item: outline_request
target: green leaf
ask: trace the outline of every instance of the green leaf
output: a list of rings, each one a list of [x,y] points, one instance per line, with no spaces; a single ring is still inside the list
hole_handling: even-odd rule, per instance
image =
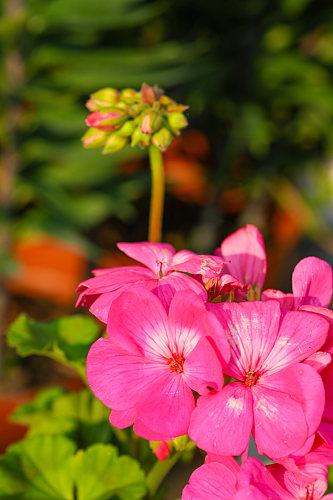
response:
[[[136,461],[127,456],[118,457],[116,448],[110,445],[100,444],[95,444],[89,448],[86,452],[78,452],[75,458],[75,465],[74,469],[77,482],[77,500],[107,500],[113,495],[117,495],[124,500],[136,500],[142,498],[145,493],[144,475]]]
[[[64,394],[65,390],[60,387],[48,387],[41,390],[34,399],[33,401],[23,404],[16,409],[11,415],[11,421],[25,425],[29,426],[34,424],[37,417],[37,423],[39,424],[40,417],[44,418],[49,413],[52,408],[54,401]]]
[[[5,456],[0,457],[0,499],[45,500],[107,500],[116,495],[124,500],[140,500],[144,495],[146,490],[144,474],[136,461],[127,456],[119,456],[116,448],[111,445],[97,444],[90,447],[85,451],[81,450],[76,452],[76,445],[70,440],[61,436],[35,436],[26,439],[11,446]]]
[[[19,407],[11,416],[11,420],[17,423],[29,426],[28,436],[32,436],[49,434],[50,435],[63,434],[73,439],[81,446],[87,446],[97,442],[109,442],[113,433],[123,442],[126,437],[125,432],[114,428],[110,424],[108,418],[110,410],[103,405],[89,390],[84,390],[66,394],[62,388],[53,387],[44,389],[38,394],[34,400]]]
[[[49,28],[58,28],[75,30],[110,29],[118,29],[130,26],[138,25],[151,19],[161,12],[165,4],[159,2],[155,2],[145,5],[144,0],[99,0],[98,5],[94,5],[90,0],[72,0],[69,2],[66,0],[54,0],[46,4],[43,2],[33,2],[29,2],[35,4],[35,12],[40,18],[40,22],[45,23]]]
[[[9,345],[16,348],[18,353],[23,357],[34,354],[45,355],[70,366],[76,369],[85,381],[85,362],[88,351],[91,345],[97,338],[99,333],[99,329],[96,323],[91,319],[87,317],[79,315],[64,317],[44,323],[28,318],[25,314],[21,314],[9,328],[7,338]]]
[[[8,498],[6,494],[13,494],[13,482],[18,481],[17,491],[20,491],[22,499],[37,500],[73,500],[73,480],[71,476],[68,472],[73,453],[75,452],[75,444],[66,438],[58,436],[56,438],[51,436],[43,436],[45,437],[29,438],[24,440],[11,446],[7,455],[0,457],[0,498]]]

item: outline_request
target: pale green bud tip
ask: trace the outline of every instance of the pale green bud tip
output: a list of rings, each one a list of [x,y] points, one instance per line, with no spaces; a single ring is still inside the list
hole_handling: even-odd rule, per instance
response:
[[[131,146],[133,147],[137,145],[144,147],[149,146],[151,142],[151,134],[146,134],[141,131],[140,127],[136,127],[132,135]]]
[[[121,91],[120,98],[120,100],[127,104],[133,104],[140,101],[140,93],[135,91],[134,89],[129,88]]]
[[[163,127],[160,130],[155,133],[152,137],[152,143],[157,147],[163,152],[168,148],[172,141],[173,137],[171,133],[167,128]]]
[[[128,120],[117,130],[117,134],[127,137],[130,137],[134,131],[136,127],[136,125],[134,121],[132,120]]]
[[[109,154],[118,152],[124,149],[128,143],[128,138],[123,136],[121,136],[116,133],[111,133],[105,144],[105,146],[102,152],[104,154]]]
[[[139,121],[142,133],[146,134],[150,134],[158,130],[160,127],[162,123],[162,119],[160,115],[160,114],[153,110],[150,111],[142,115]]]
[[[184,114],[180,112],[171,112],[173,113],[168,114],[168,121],[170,126],[174,129],[178,130],[184,128],[188,125],[188,122]]]
[[[105,88],[91,94],[90,98],[86,104],[86,106],[89,110],[94,111],[98,110],[98,109],[111,106],[117,103],[119,99],[120,94],[116,89],[110,88]]]
[[[103,146],[106,140],[108,133],[107,131],[98,129],[96,128],[91,128],[87,130],[87,131],[81,139],[85,148],[97,148]]]

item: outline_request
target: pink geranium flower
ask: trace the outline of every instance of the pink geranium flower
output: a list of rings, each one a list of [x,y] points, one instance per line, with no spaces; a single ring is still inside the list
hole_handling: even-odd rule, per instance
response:
[[[113,409],[111,415],[111,424],[121,427],[134,423],[134,431],[147,439],[158,440],[168,440],[187,433],[191,414],[195,407],[195,400],[192,390],[202,395],[207,394],[212,390],[219,391],[223,385],[222,365],[228,361],[230,354],[228,344],[215,317],[206,310],[203,300],[191,290],[177,292],[172,299],[168,314],[160,301],[152,292],[140,287],[123,294],[113,302],[110,311],[108,326],[108,338],[101,338],[91,346],[87,359],[87,380],[94,394],[107,406]]]
[[[182,500],[267,500],[292,500],[293,498],[278,482],[264,465],[256,457],[251,457],[241,466],[231,457],[221,457],[215,456],[213,461],[208,458],[207,463],[194,471],[191,476],[188,485],[183,489]]]
[[[328,469],[326,465],[316,462],[318,463],[312,463],[300,465],[297,471],[291,471],[278,464],[274,464],[267,467],[269,471],[281,486],[286,489],[289,494],[290,492],[290,497],[283,497],[297,500],[301,499],[312,500],[317,500],[321,499],[327,490],[327,475]],[[328,499],[333,499],[333,494],[331,494],[323,497]]]
[[[267,300],[274,299],[279,301],[283,310],[296,310],[303,306],[312,306],[326,308],[328,307],[332,298],[333,278],[332,267],[325,261],[316,257],[308,257],[301,260],[295,267],[292,277],[292,293],[285,294],[278,290],[268,289],[263,292],[262,296],[262,300]]]
[[[318,500],[322,498],[333,500],[333,494],[323,496],[327,487],[327,467],[318,464],[304,467],[302,471],[292,472],[288,471],[279,465],[265,467],[256,457],[250,457],[241,467],[232,457],[219,457],[215,456],[213,461],[208,459],[205,464],[193,472],[190,478],[189,484],[183,489],[182,500],[269,500]]]
[[[228,263],[226,263],[224,272],[230,274],[245,286],[255,287],[260,291],[263,285],[266,276],[267,262],[264,242],[262,236],[257,228],[252,225],[247,225],[225,238],[220,247],[216,250],[216,254],[222,257]]]
[[[155,293],[167,308],[176,291],[191,289],[205,299],[207,295],[203,286],[196,280],[184,273],[196,271],[200,268],[201,264],[208,256],[199,256],[190,251],[184,250],[176,253],[171,245],[163,243],[141,242],[137,243],[117,243],[118,248],[130,257],[147,266],[128,266],[94,270],[95,277],[82,282],[78,288],[81,293],[75,306],[86,306],[97,318],[106,323],[110,307],[114,299],[118,297],[123,291],[131,289],[133,285],[139,284]],[[192,260],[191,271],[188,270]]]
[[[231,359],[224,372],[237,380],[224,387],[222,391],[201,396],[192,415],[189,431],[189,435],[198,446],[208,452],[223,455],[238,455],[246,451],[252,431],[259,452],[273,458],[283,457],[296,452],[306,444],[311,447],[310,437],[314,435],[320,423],[324,407],[325,396],[321,376],[310,366],[301,362],[320,348],[326,339],[328,327],[327,321],[314,314],[301,311],[288,312],[281,321],[280,305],[275,300],[266,302],[255,302],[208,304],[208,308],[216,314],[229,341],[231,349]]]

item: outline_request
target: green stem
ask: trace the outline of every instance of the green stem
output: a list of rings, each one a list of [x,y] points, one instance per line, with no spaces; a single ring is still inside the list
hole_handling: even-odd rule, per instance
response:
[[[151,498],[153,497],[162,481],[167,474],[175,464],[181,455],[181,451],[178,451],[163,461],[159,461],[155,463],[155,464],[149,473],[147,479],[148,497]]]
[[[161,151],[154,145],[149,145],[149,154],[152,182],[151,200],[150,207],[149,227],[148,240],[152,242],[161,242],[162,226],[165,187],[163,163]]]

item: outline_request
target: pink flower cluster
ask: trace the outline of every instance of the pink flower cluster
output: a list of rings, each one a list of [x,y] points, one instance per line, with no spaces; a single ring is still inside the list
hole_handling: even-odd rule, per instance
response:
[[[183,493],[183,499],[254,499],[320,499],[326,490],[327,465],[333,464],[333,388],[331,355],[333,351],[333,313],[328,307],[332,297],[332,269],[326,262],[314,257],[304,258],[294,269],[292,280],[292,293],[285,294],[277,290],[262,290],[266,274],[266,254],[262,237],[255,226],[247,225],[226,238],[214,255],[198,255],[186,250],[176,253],[171,245],[159,243],[120,243],[118,248],[143,265],[96,270],[93,277],[79,285],[80,296],[76,305],[88,306],[91,312],[107,324],[107,335],[93,344],[87,357],[87,379],[94,394],[111,410],[110,421],[115,427],[122,428],[132,425],[137,434],[149,440],[167,441],[186,434],[203,450],[208,453],[205,464],[193,473]],[[259,452],[276,464],[266,467],[254,457],[247,458],[249,442],[252,434]],[[242,455],[241,468],[232,456]]]

